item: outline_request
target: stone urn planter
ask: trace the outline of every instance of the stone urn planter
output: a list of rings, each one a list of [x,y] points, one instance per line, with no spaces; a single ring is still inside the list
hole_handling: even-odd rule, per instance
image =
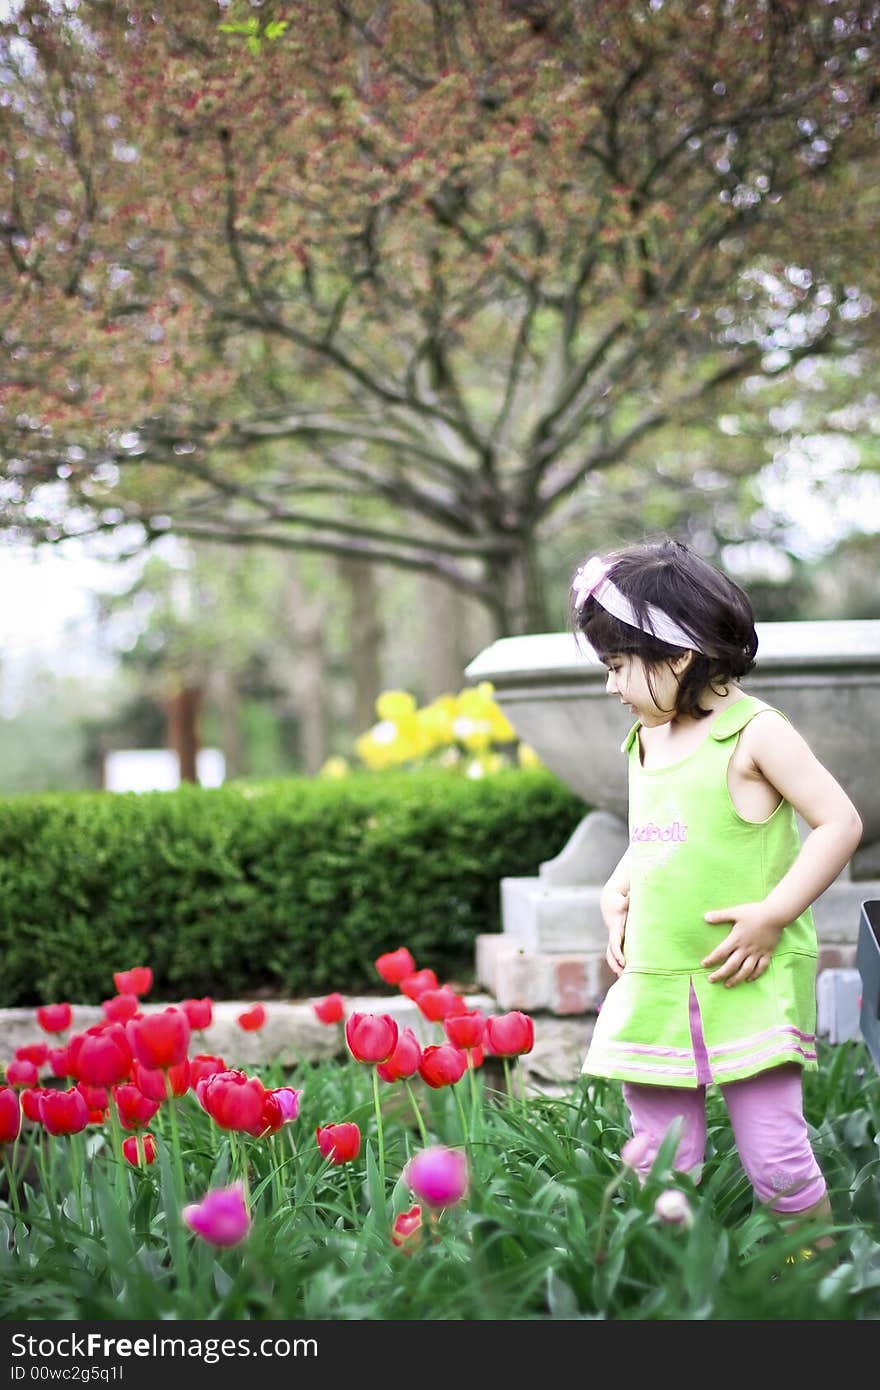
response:
[[[605,693],[606,668],[578,647],[572,633],[561,632],[501,639],[480,652],[465,670],[469,681],[491,681],[497,701],[518,734],[590,809],[555,859],[541,865],[538,876],[502,880],[502,932],[478,938],[477,977],[505,1008],[545,1008],[557,1013],[579,1013],[594,1008],[613,979],[604,963],[606,933],[597,907],[600,887],[626,847],[626,761],[620,749],[632,716]],[[865,824],[862,843],[847,867],[813,907],[824,965],[853,965],[862,903],[880,895],[880,620],[758,623],[759,645],[755,670],[741,682],[744,690],[781,709],[849,793]]]

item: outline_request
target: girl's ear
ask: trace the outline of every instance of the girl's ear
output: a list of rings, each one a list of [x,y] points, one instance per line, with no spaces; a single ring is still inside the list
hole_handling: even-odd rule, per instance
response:
[[[680,679],[686,672],[696,655],[694,651],[689,649],[680,656],[670,660],[669,665],[674,675]]]

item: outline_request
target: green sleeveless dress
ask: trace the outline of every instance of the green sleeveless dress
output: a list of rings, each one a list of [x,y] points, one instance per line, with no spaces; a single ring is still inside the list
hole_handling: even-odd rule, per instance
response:
[[[728,989],[721,983],[710,983],[700,961],[729,932],[729,924],[710,925],[703,920],[706,911],[764,899],[793,863],[801,847],[793,808],[784,800],[764,822],[748,822],[737,813],[728,791],[727,768],[741,729],[769,705],[746,695],[718,714],[699,748],[675,764],[654,770],[642,767],[637,723],[622,744],[629,760],[630,898],[624,945],[625,969],[608,991],[599,1012],[582,1072],[639,1083],[694,1088],[699,1084],[689,1019],[690,986],[696,993],[712,1079],[719,1084],[739,1080],[784,1063],[795,1062],[807,1069],[816,1069],[816,933],[810,908],[786,926],[766,972],[759,979]]]

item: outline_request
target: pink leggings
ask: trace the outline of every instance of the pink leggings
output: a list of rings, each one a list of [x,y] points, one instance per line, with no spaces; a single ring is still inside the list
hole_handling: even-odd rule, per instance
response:
[[[797,1064],[786,1064],[759,1073],[749,1078],[720,1086],[742,1164],[759,1201],[782,1213],[804,1212],[822,1199],[827,1186],[812,1150],[803,1113],[801,1067]],[[649,1171],[666,1131],[677,1117],[683,1122],[674,1167],[686,1172],[702,1165],[706,1143],[705,1083],[694,1090],[624,1082],[623,1094],[631,1115],[634,1138],[645,1134],[650,1142],[637,1170],[643,1178]],[[697,1061],[697,1079],[703,1084],[711,1079],[695,997],[692,992],[691,1007],[692,1035]]]

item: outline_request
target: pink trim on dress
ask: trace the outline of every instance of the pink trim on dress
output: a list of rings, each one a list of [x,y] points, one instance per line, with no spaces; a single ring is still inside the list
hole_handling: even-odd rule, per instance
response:
[[[620,1050],[630,1053],[652,1056],[679,1057],[692,1060],[692,1049],[679,1049],[639,1044],[629,1044],[613,1041],[602,1044],[602,1049],[607,1051]]]
[[[815,1033],[806,1033],[792,1025],[784,1025],[780,1024],[736,1042],[708,1048],[709,1055],[712,1057],[749,1047],[781,1034],[787,1034],[795,1036],[805,1043],[815,1043]]]
[[[754,1053],[724,1065],[716,1066],[714,1070],[716,1076],[746,1067],[753,1067],[759,1063],[763,1063],[768,1059],[778,1057],[781,1065],[786,1059],[791,1059],[792,1053],[796,1053],[809,1062],[817,1060],[817,1053],[792,1045],[782,1050],[774,1049],[760,1053]]]

